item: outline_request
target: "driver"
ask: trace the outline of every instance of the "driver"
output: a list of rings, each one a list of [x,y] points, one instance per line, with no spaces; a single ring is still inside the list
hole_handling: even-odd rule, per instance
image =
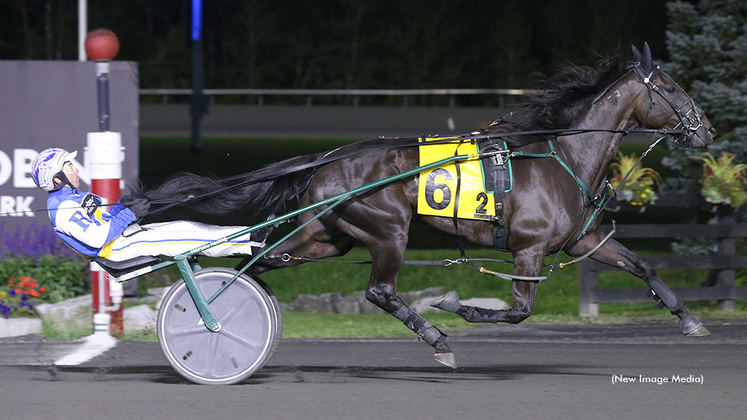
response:
[[[70,247],[78,253],[89,258],[100,257],[114,261],[122,261],[141,256],[176,256],[248,228],[239,226],[217,226],[188,221],[178,221],[149,224],[141,226],[133,222],[148,214],[150,205],[146,198],[130,203],[117,202],[107,211],[100,197],[91,193],[85,193],[78,190],[80,185],[79,170],[72,162],[78,153],[58,148],[50,148],[41,152],[32,162],[32,178],[36,185],[49,193],[47,209],[55,233]],[[234,255],[252,255],[254,248],[261,248],[265,246],[264,240],[268,232],[261,230],[251,235],[263,237],[250,241],[250,233],[201,251],[200,255],[219,257]]]

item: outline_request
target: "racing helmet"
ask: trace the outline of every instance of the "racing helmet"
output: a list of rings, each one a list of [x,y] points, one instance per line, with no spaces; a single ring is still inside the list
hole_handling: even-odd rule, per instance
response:
[[[32,162],[32,167],[31,176],[36,185],[41,189],[49,192],[59,190],[69,182],[64,172],[63,167],[66,161],[70,161],[76,157],[78,151],[69,152],[60,148],[50,148],[41,152]],[[61,178],[62,182],[58,184],[53,181],[55,177]]]

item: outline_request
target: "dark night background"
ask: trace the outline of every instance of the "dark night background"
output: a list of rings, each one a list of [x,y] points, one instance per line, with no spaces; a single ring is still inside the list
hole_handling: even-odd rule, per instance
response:
[[[422,1],[381,0],[372,3],[348,0],[304,1],[276,0],[204,0],[203,24],[206,88],[526,88],[536,79],[535,73],[553,73],[556,66],[566,61],[589,65],[599,57],[617,49],[629,55],[629,45],[649,41],[656,59],[667,60],[665,33],[668,19],[665,0],[635,0],[599,1],[586,0]],[[121,49],[117,59],[139,62],[141,88],[183,88],[191,86],[190,0],[135,0],[101,1],[89,0],[88,29],[107,27],[120,37]],[[77,0],[3,0],[0,4],[0,59],[77,60]]]

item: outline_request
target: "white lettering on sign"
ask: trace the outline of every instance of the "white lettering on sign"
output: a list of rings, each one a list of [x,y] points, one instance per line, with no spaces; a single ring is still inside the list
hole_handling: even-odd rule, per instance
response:
[[[11,161],[7,154],[0,150],[0,185],[3,185],[10,178],[12,171],[12,166]]]
[[[30,207],[35,197],[29,196],[24,197],[22,196],[0,196],[0,217],[10,216],[13,217],[34,217],[34,213]]]
[[[11,175],[13,176],[13,187],[18,188],[36,188],[31,175],[31,165],[38,152],[33,149],[13,149],[13,158],[12,162],[7,153],[0,150],[0,187],[10,179]],[[72,162],[79,170],[79,177],[83,183],[90,185],[90,180],[87,169],[78,161],[74,159]]]

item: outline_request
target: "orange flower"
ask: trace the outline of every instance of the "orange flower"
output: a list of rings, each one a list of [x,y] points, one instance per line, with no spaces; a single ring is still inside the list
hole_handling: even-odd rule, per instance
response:
[[[47,291],[48,290],[44,287],[42,287],[38,290],[43,293]]]

